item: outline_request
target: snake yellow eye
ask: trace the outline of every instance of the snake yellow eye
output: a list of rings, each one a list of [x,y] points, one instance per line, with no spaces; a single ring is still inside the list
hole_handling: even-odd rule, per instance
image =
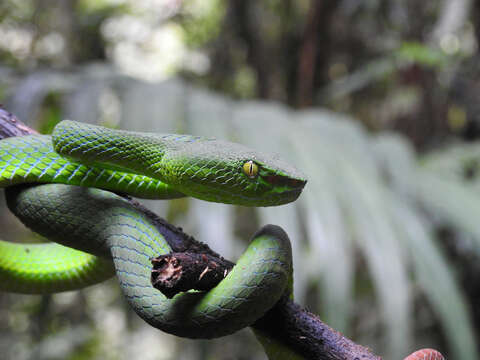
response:
[[[253,162],[251,160],[244,163],[243,168],[244,173],[250,178],[254,178],[257,176],[258,172],[258,165]]]

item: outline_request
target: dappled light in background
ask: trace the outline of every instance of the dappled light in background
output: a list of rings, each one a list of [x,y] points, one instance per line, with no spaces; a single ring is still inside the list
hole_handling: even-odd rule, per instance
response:
[[[98,41],[105,42],[105,57],[123,73],[151,81],[160,80],[173,75],[183,68],[201,75],[208,71],[210,65],[208,56],[197,49],[189,49],[186,43],[187,36],[185,29],[174,21],[175,16],[187,17],[192,21],[201,21],[202,18],[211,16],[212,12],[221,12],[222,6],[218,0],[189,1],[182,7],[182,1],[176,0],[136,1],[131,0],[119,1],[114,0],[92,1],[85,0],[76,2],[77,7],[84,13],[85,21],[90,21],[87,15],[111,11],[110,16],[105,16],[104,21],[98,23],[99,28]],[[66,44],[69,40],[69,34],[61,31],[62,22],[58,18],[65,11],[69,11],[70,5],[58,6],[55,11],[59,13],[51,15],[53,23],[44,24],[44,28],[31,26],[23,21],[35,12],[35,1],[18,2],[6,1],[5,7],[11,11],[0,23],[0,49],[10,54],[21,64],[32,66],[39,62],[48,61],[58,65],[68,65],[72,59],[65,57]],[[116,11],[117,6],[125,11]]]

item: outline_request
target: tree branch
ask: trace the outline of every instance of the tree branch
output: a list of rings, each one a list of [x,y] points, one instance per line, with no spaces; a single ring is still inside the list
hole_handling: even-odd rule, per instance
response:
[[[37,132],[24,124],[16,118],[16,116],[2,108],[2,105],[0,105],[0,140],[7,137],[20,136],[32,134],[37,134]]]
[[[221,258],[216,257],[209,254],[190,252],[181,252],[162,255],[152,260],[153,269],[152,267],[151,281],[152,285],[163,293],[167,298],[171,298],[178,293],[192,289],[202,291],[208,291],[217,285],[221,280],[225,278],[233,266],[231,263]]]
[[[306,359],[325,360],[382,360],[367,348],[357,344],[352,341],[322,322],[317,316],[307,311],[292,301],[285,295],[277,304],[252,326],[286,345]],[[191,289],[208,290],[220,282],[233,267],[234,263],[221,257],[207,246],[184,233],[181,229],[170,224],[131,198],[127,197],[130,203],[152,220],[172,248],[174,253],[153,259],[152,280],[154,286],[163,284],[167,297],[171,297],[176,293]],[[15,116],[0,107],[0,139],[12,136],[19,136],[37,133],[34,130],[21,123]]]

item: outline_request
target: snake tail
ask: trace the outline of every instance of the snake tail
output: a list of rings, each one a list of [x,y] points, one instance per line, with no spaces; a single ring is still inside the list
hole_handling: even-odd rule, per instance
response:
[[[107,280],[115,275],[115,270],[111,261],[54,243],[36,244],[25,244],[13,243],[0,240],[0,284],[0,291],[5,291],[29,294],[46,294],[61,291],[77,290]]]

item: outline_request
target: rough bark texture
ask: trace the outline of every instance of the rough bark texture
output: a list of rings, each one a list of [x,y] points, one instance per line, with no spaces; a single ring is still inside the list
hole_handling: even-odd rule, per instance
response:
[[[192,289],[202,291],[206,291],[211,289],[217,285],[228,273],[232,267],[231,263],[223,259],[207,253],[184,252],[182,253],[173,253],[165,255],[152,259],[153,268],[151,278],[152,285],[163,293],[167,298],[171,298],[178,293]]]
[[[263,333],[275,338],[309,359],[335,360],[342,359],[381,359],[380,357],[373,355],[369,349],[355,343],[321,321],[318,316],[307,311],[292,301],[285,295],[269,312],[252,326]],[[185,252],[162,255],[152,260],[153,267],[152,272],[152,285],[170,299],[178,293],[192,289],[206,291],[216,286],[228,273],[233,268],[233,263],[210,254],[200,253]]]
[[[284,296],[266,315],[256,322],[253,326],[254,327],[286,344],[307,359],[328,360],[363,360],[372,359],[381,360],[381,357],[375,355],[367,348],[357,344],[340,333],[322,322],[318,316],[309,312]]]
[[[0,139],[8,137],[25,135],[32,134],[38,133],[24,124],[17,119],[16,116],[2,108],[0,104]]]

